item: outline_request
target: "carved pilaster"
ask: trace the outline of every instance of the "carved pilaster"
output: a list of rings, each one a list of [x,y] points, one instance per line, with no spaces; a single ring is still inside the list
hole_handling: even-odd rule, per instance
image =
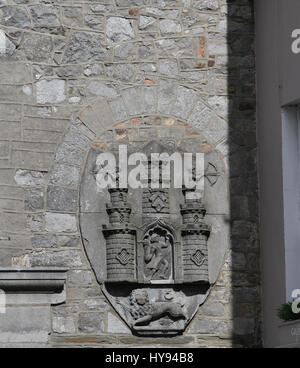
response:
[[[136,280],[135,253],[136,233],[134,229],[129,226],[129,221],[131,209],[127,202],[127,189],[111,188],[109,190],[111,201],[111,203],[107,204],[107,212],[109,216],[110,226],[103,226],[103,233],[106,239],[106,253],[107,275],[107,282],[118,282],[122,281],[133,282]]]

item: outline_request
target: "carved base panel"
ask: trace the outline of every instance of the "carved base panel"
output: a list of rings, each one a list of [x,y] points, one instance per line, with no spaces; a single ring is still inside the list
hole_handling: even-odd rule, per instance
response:
[[[209,285],[188,285],[183,284],[170,286],[171,285],[161,286],[150,285],[132,284],[124,284],[120,285],[116,288],[115,284],[105,283],[102,288],[104,293],[119,314],[135,334],[140,335],[177,335],[182,333],[197,311],[199,304],[203,303],[207,296]]]

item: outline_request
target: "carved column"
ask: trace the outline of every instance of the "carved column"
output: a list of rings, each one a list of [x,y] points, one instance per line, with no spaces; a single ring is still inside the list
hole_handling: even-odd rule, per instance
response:
[[[207,242],[210,232],[210,227],[204,223],[204,219],[206,211],[202,203],[202,199],[188,199],[188,194],[194,190],[189,190],[184,187],[183,191],[185,198],[185,204],[181,205],[181,212],[183,220],[182,237],[182,254],[183,276],[184,282],[209,282],[208,273],[208,259]]]
[[[109,190],[111,201],[111,203],[107,204],[107,212],[109,216],[110,226],[103,226],[103,233],[106,239],[106,253],[107,275],[107,282],[118,282],[123,281],[132,282],[136,280],[135,261],[135,253],[136,231],[128,226],[131,210],[130,206],[127,202],[127,195],[128,189],[112,188]]]

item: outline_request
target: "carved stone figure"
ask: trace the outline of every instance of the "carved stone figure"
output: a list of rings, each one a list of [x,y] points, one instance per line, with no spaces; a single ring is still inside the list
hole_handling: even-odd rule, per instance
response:
[[[171,266],[170,261],[172,250],[172,236],[169,234],[160,233],[156,230],[151,232],[145,236],[143,243],[144,249],[145,273],[146,278],[150,280],[161,279],[165,280],[169,278],[170,274]]]
[[[162,300],[158,300],[150,301],[147,289],[136,289],[131,292],[129,299],[129,306],[126,305],[118,300],[119,305],[120,304],[127,314],[129,313],[132,319],[132,325],[133,327],[149,325],[152,321],[155,321],[167,316],[171,321],[181,320],[179,319],[187,320],[185,305],[184,295],[180,293],[175,293],[171,288],[163,292]]]

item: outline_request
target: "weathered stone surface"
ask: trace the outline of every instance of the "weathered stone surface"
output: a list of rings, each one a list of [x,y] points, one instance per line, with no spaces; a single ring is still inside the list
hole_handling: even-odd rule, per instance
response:
[[[79,166],[82,164],[83,160],[83,154],[84,152],[79,148],[77,146],[70,143],[61,144],[56,153],[56,161],[61,164],[66,164]]]
[[[32,237],[31,238],[31,242],[33,247],[36,248],[54,248],[58,245],[57,244],[56,236],[51,234],[39,234]]]
[[[35,215],[28,215],[26,225],[26,229],[32,232],[38,232],[43,230],[44,223],[44,219],[43,215],[37,214]]]
[[[42,188],[34,188],[30,189],[25,190],[25,210],[28,211],[35,211],[43,209],[44,205],[44,192]]]
[[[44,172],[36,171],[24,170],[18,169],[20,170],[17,170],[15,175],[14,177],[15,181],[18,185],[31,186],[45,184],[46,179],[46,175]]]
[[[156,22],[156,18],[152,17],[140,16],[139,29],[144,29],[146,28],[152,24]]]
[[[125,103],[128,111],[130,115],[137,115],[143,113],[143,109],[142,96],[141,91],[135,88],[130,88],[122,91],[121,93]]]
[[[190,329],[188,331],[189,333],[194,334],[211,334],[220,336],[224,335],[228,335],[230,332],[228,325],[225,321],[220,320],[206,319],[195,319],[192,324]]]
[[[46,231],[55,233],[58,232],[58,233],[63,232],[76,232],[77,230],[76,219],[74,215],[66,214],[53,213],[47,212],[45,215],[45,227]]]
[[[58,246],[63,247],[78,247],[78,246],[80,243],[80,238],[77,236],[62,236],[62,235],[57,237],[58,245]]]
[[[81,72],[81,70],[80,66],[76,65],[70,65],[68,66],[60,67],[56,72],[57,75],[62,78],[68,78],[72,77],[74,78],[78,76]]]
[[[225,316],[225,309],[223,304],[219,302],[211,302],[207,301],[203,306],[201,306],[199,311],[201,315],[213,317],[215,316],[216,317]]]
[[[134,33],[130,20],[124,18],[116,17],[111,17],[107,19],[106,28],[106,35],[109,42],[114,43],[130,40],[130,39],[134,38]]]
[[[103,60],[107,58],[108,52],[106,48],[102,46],[94,34],[92,34],[85,32],[78,32],[73,34],[68,44],[67,44],[64,56],[64,62],[69,63],[77,63],[89,61]]]
[[[88,77],[96,76],[100,76],[105,74],[104,66],[101,64],[94,64],[90,65],[87,65],[84,69],[84,75]]]
[[[17,63],[7,62],[2,61],[1,63],[0,76],[1,83],[6,84],[22,84],[31,83],[32,81],[31,72],[31,68],[30,64]],[[1,31],[0,33],[0,45],[1,43]],[[11,72],[11,71],[13,67],[14,73]]]
[[[219,4],[218,0],[196,0],[194,4],[195,8],[199,9],[200,10],[216,10],[219,8]]]
[[[12,162],[14,166],[19,168],[32,170],[43,171],[49,171],[53,157],[53,153],[43,152],[37,152],[21,150],[16,150],[16,149],[12,151],[11,158]]]
[[[70,271],[69,275],[68,273],[69,281],[72,284],[85,285],[91,285],[92,283],[92,274],[90,271],[80,270],[73,270],[75,271]]]
[[[58,316],[54,316],[52,320],[52,324],[53,332],[56,333],[62,334],[63,333],[74,333],[76,330],[74,319],[71,317],[65,316],[67,317]]]
[[[197,99],[197,93],[195,90],[181,86],[179,86],[177,90],[177,96],[174,107],[174,112],[179,115],[177,116],[182,116],[187,117],[189,112],[190,112],[192,107],[195,103]]]
[[[87,15],[84,17],[84,21],[86,25],[92,28],[96,29],[103,30],[105,22],[105,18],[102,16],[91,15]]]
[[[55,165],[52,171],[50,179],[50,184],[68,187],[73,187],[78,185],[80,172],[78,168],[76,167],[62,164],[59,164]]]
[[[178,74],[178,67],[177,62],[176,60],[172,60],[162,59],[164,60],[160,60],[159,67],[159,69],[161,74],[166,75],[173,78],[177,76]]]
[[[107,326],[107,331],[108,333],[119,334],[130,334],[130,330],[129,329],[121,320],[111,313],[109,311],[108,315]]]
[[[30,19],[28,15],[25,11],[20,8],[19,8],[12,6],[6,6],[1,9],[2,12],[1,23],[5,25],[6,26],[11,26],[21,28],[26,28],[30,27],[31,24]]]
[[[11,56],[14,52],[16,48],[16,47],[8,38],[3,30],[0,30],[0,57]]]
[[[67,211],[76,212],[77,206],[77,191],[74,190],[61,187],[53,186],[49,186],[47,192],[47,208],[51,210],[60,211]]]
[[[104,332],[104,314],[100,313],[92,312],[87,312],[85,313],[81,313],[79,314],[78,323],[78,327],[79,331],[83,333],[96,334],[100,334]]]
[[[113,97],[117,95],[117,92],[113,85],[106,83],[94,81],[88,85],[87,90],[90,94],[103,97],[109,97],[107,98]]]
[[[12,306],[7,308],[7,312],[4,314],[0,314],[1,327],[0,338],[0,343],[18,343],[20,342],[29,343],[33,342],[38,343],[48,342],[49,336],[49,332],[51,331],[50,318],[50,310],[49,306],[26,306],[28,307],[20,306]]]
[[[71,268],[83,266],[82,265],[81,257],[79,252],[75,250],[61,251],[47,251],[37,252],[29,255],[29,263],[31,267],[62,267]]]
[[[180,33],[182,29],[180,23],[177,22],[172,20],[165,19],[161,21],[160,22],[160,31],[163,36],[165,36]]]
[[[24,39],[20,46],[20,50],[24,53],[26,57],[29,61],[40,62],[46,61],[50,59],[53,47],[51,38],[47,36],[37,35],[32,33],[24,35]]]
[[[84,309],[89,310],[103,310],[108,308],[108,305],[106,301],[102,299],[88,299],[86,300],[85,300],[83,304],[84,304]]]
[[[46,103],[59,103],[64,101],[66,97],[65,94],[65,82],[64,80],[60,80],[56,79],[58,80],[44,80],[37,82],[36,87],[36,92],[37,96],[36,97],[37,103],[45,104]]]
[[[58,26],[60,25],[59,16],[59,9],[53,6],[41,5],[35,5],[29,7],[31,13],[31,17],[34,24],[39,26],[48,27],[53,27]]]
[[[163,114],[167,114],[171,111],[173,100],[174,102],[175,94],[175,86],[174,82],[167,80],[163,80],[160,82],[160,86],[158,92],[158,111]]]

